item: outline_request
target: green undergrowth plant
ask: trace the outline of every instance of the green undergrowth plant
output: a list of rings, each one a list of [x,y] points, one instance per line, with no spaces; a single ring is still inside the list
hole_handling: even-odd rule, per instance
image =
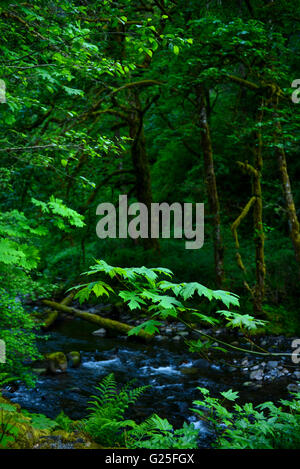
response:
[[[174,429],[167,419],[162,419],[156,413],[148,419],[140,424],[135,424],[132,428],[126,435],[126,446],[129,448],[163,449],[190,449],[197,448],[198,444],[198,433],[193,424],[187,424],[185,421],[182,427],[178,429]]]
[[[18,435],[19,431],[18,427],[17,427],[16,423],[20,423],[22,419],[16,412],[16,408],[10,404],[2,403],[0,405],[0,449],[6,448],[10,444],[14,443]]]
[[[94,399],[90,403],[89,409],[90,413],[84,424],[84,430],[98,443],[104,446],[125,446],[125,430],[127,426],[132,427],[135,423],[131,420],[124,420],[124,414],[130,405],[134,405],[136,401],[146,390],[150,386],[144,386],[133,388],[133,380],[118,390],[114,374],[108,374],[100,383],[96,388],[97,395],[90,396]]]
[[[58,427],[67,432],[71,432],[74,428],[75,426],[75,422],[64,413],[64,411],[61,411],[57,417],[55,419],[56,424],[57,422]]]
[[[239,396],[238,393],[231,390],[221,392],[222,398],[212,397],[207,389],[198,387],[203,395],[203,399],[192,402],[198,407],[192,409],[201,419],[209,423],[215,434],[215,440],[214,447],[224,449],[300,449],[300,393],[293,393],[293,400],[280,400],[278,405],[270,401],[255,406],[251,403],[240,405],[236,402]]]
[[[43,435],[51,433],[53,431],[58,431],[62,430],[71,434],[77,424],[62,412],[54,420],[43,414],[33,413],[19,407],[4,399],[0,401],[0,449],[9,447],[12,448],[21,440],[28,440],[27,444],[30,444],[30,438],[35,438],[38,434]],[[2,384],[6,381],[3,379]]]
[[[165,419],[160,418],[158,415],[154,414],[142,423],[137,423],[133,420],[129,419],[124,419],[124,414],[130,405],[134,405],[136,401],[150,386],[144,386],[133,388],[133,381],[129,382],[118,391],[116,381],[114,375],[110,374],[104,378],[96,389],[99,394],[92,396],[91,406],[88,409],[90,413],[89,417],[84,420],[82,427],[84,431],[98,443],[106,447],[147,448],[157,449],[170,448],[196,448],[198,433],[193,426],[185,423],[181,429],[174,430],[172,425]]]
[[[13,297],[6,291],[0,288],[0,308],[1,312],[0,319],[0,339],[5,342],[6,352],[6,362],[1,364],[1,369],[3,373],[7,373],[7,378],[17,376],[28,385],[32,385],[35,381],[32,371],[29,366],[29,362],[41,358],[41,356],[36,345],[36,335],[37,325],[33,317],[29,312],[25,310],[20,301]]]
[[[177,283],[173,282],[174,273],[169,269],[160,267],[156,268],[136,267],[123,268],[109,265],[103,260],[97,260],[95,265],[91,266],[89,271],[84,273],[87,277],[92,276],[96,277],[95,281],[74,287],[77,292],[75,296],[82,303],[92,296],[97,298],[105,296],[111,300],[118,298],[132,311],[139,311],[147,316],[146,321],[129,331],[128,335],[136,335],[142,330],[150,334],[159,333],[159,329],[162,325],[162,320],[179,321],[183,322],[189,327],[199,332],[206,340],[193,341],[191,345],[193,351],[204,352],[209,348],[214,341],[214,337],[208,337],[199,330],[202,327],[216,327],[225,326],[232,329],[238,329],[248,334],[265,325],[265,321],[259,320],[248,314],[241,314],[231,309],[239,307],[239,298],[236,294],[222,290],[213,290],[197,282],[185,282]]]

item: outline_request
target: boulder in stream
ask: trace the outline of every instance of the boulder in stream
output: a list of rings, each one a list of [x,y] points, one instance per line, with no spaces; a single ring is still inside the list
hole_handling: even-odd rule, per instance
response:
[[[80,366],[81,360],[80,352],[78,351],[72,351],[68,353],[67,356],[68,359],[71,367],[73,368],[77,368]]]
[[[45,355],[47,366],[47,368],[51,373],[56,374],[62,372],[66,372],[68,364],[66,355],[62,352],[54,352]]]
[[[93,335],[101,337],[105,337],[106,335],[106,330],[103,328],[101,328],[92,332]]]

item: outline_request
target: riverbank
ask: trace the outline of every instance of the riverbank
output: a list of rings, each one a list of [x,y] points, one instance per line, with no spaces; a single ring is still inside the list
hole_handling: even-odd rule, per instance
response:
[[[276,402],[281,398],[288,398],[291,391],[298,390],[299,368],[288,356],[276,357],[259,357],[254,355],[234,352],[228,356],[221,358],[216,350],[208,353],[208,360],[199,358],[199,354],[188,352],[184,342],[186,338],[193,338],[180,324],[169,324],[151,344],[142,343],[129,339],[125,336],[110,336],[108,332],[96,330],[94,325],[79,320],[62,317],[51,331],[47,332],[48,340],[44,340],[44,333],[39,340],[39,348],[43,354],[60,352],[68,357],[72,351],[80,354],[80,365],[74,368],[70,362],[65,372],[58,371],[54,374],[50,372],[39,375],[35,389],[28,389],[22,385],[17,388],[14,384],[4,393],[7,397],[32,412],[41,412],[50,418],[54,418],[63,410],[71,418],[75,420],[85,417],[89,398],[102,378],[113,372],[120,386],[135,378],[137,386],[150,385],[149,389],[130,412],[128,417],[140,421],[159,411],[160,416],[168,418],[175,427],[180,427],[184,421],[194,422],[203,433],[205,439],[205,429],[190,410],[193,400],[200,398],[197,387],[207,387],[214,395],[232,388],[239,392],[241,402],[251,402],[256,405],[269,400]],[[263,336],[255,338],[256,343],[273,353],[291,353],[291,338]],[[216,337],[221,340],[225,338],[233,344],[240,340],[239,336],[229,336],[227,330],[216,330]],[[135,325],[139,321],[127,317],[124,313],[121,319]]]
[[[42,414],[33,414],[21,408],[21,406],[4,397],[0,392],[1,425],[0,440],[0,449],[102,449],[103,447],[97,444],[88,438],[86,434],[82,432],[80,422],[72,422],[73,429],[68,431],[64,430],[58,422],[50,419]]]

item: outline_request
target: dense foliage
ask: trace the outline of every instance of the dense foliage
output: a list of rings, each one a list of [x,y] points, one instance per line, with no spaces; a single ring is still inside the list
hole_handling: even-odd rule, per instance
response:
[[[6,343],[6,362],[0,365],[6,379],[34,383],[29,364],[40,357],[35,339],[45,325],[32,308],[33,302],[49,297],[64,298],[67,291],[82,303],[93,302],[121,302],[123,308],[141,315],[143,322],[130,330],[129,335],[157,333],[163,321],[179,321],[200,334],[199,340],[189,341],[190,351],[203,353],[215,342],[214,336],[201,333],[201,327],[227,327],[249,335],[253,332],[293,335],[299,334],[298,293],[300,253],[299,122],[299,30],[300,4],[294,0],[225,0],[34,0],[30,2],[1,1],[0,9],[0,339]],[[97,237],[95,230],[99,219],[96,210],[99,203],[108,202],[117,206],[121,194],[128,195],[128,203],[141,202],[149,209],[152,203],[205,203],[205,240],[202,249],[185,249],[185,244],[172,229],[169,238]],[[239,432],[246,431],[249,446],[275,447],[276,432],[284,427],[284,447],[299,444],[290,437],[291,425],[298,425],[297,396],[287,413],[271,404],[268,409],[270,417],[251,407],[236,407],[234,416],[230,414],[226,436],[218,440],[222,446],[248,447]],[[171,425],[155,415],[142,427],[132,425],[132,433],[126,436],[128,445],[138,445],[139,433],[148,432],[142,443],[155,448],[158,434],[161,447],[184,447],[195,444],[193,431],[188,427],[175,431],[170,441]],[[103,443],[103,430],[98,418],[109,419],[110,433],[105,434],[111,444],[126,444],[121,417],[95,398],[93,412],[86,423],[86,431]],[[123,410],[133,397],[127,389],[114,397]],[[222,417],[221,404],[206,396],[206,403]],[[66,429],[70,423],[62,413],[59,420]],[[16,436],[4,423],[9,441]],[[254,424],[243,417],[249,412],[254,415]],[[266,427],[261,439],[256,431]]]
[[[225,449],[298,449],[300,442],[299,438],[300,430],[300,397],[299,393],[295,393],[293,400],[280,400],[280,406],[275,405],[272,401],[265,402],[255,407],[250,403],[240,405],[235,402],[232,409],[228,409],[228,404],[233,403],[238,399],[238,393],[231,390],[222,393],[222,399],[211,397],[207,389],[199,388],[203,395],[203,401],[193,401],[199,408],[193,409],[200,417],[200,418],[208,422],[213,426],[215,435],[214,447]]]

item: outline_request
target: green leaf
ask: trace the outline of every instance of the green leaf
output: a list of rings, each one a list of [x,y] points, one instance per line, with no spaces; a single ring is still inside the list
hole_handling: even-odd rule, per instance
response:
[[[138,335],[138,333],[142,330],[151,335],[156,334],[154,333],[159,332],[159,330],[157,327],[157,326],[161,326],[163,324],[161,322],[154,320],[151,319],[135,327],[128,332],[128,336],[134,335]]]
[[[225,391],[220,393],[222,396],[228,400],[233,401],[235,401],[239,396],[238,392],[236,392],[231,389],[227,391]]]

